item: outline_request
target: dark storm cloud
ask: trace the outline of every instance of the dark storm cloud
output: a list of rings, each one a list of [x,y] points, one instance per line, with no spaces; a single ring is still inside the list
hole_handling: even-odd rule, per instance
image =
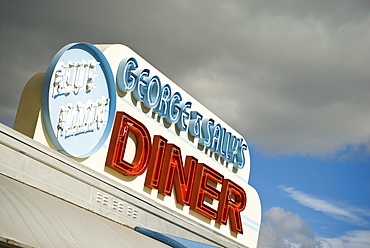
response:
[[[94,43],[119,43],[126,44],[240,132],[252,143],[264,151],[280,153],[308,153],[313,154],[330,152],[348,144],[366,143],[370,136],[368,109],[370,105],[370,73],[368,69],[370,62],[370,7],[367,1],[252,1],[124,1],[2,1],[0,3],[0,49],[1,84],[6,90],[1,90],[1,122],[10,125],[14,118],[22,88],[32,75],[45,69],[56,52],[66,44],[78,41]]]

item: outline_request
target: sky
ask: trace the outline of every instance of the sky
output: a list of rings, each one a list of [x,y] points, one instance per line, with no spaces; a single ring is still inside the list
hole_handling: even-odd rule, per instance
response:
[[[56,52],[65,45],[74,42],[86,42],[94,44],[124,44],[128,46],[221,118],[246,138],[251,151],[251,172],[250,183],[258,192],[261,198],[263,216],[258,247],[303,247],[346,247],[363,248],[370,246],[370,1],[345,0],[327,1],[294,0],[228,1],[204,0],[172,1],[84,0],[78,1],[0,0],[0,122],[12,127],[23,86],[35,73],[45,70]]]

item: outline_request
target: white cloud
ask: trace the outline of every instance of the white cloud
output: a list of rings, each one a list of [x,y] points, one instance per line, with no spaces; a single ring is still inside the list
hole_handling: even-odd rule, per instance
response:
[[[311,229],[307,224],[303,222],[299,216],[295,214],[278,207],[274,207],[267,211],[263,213],[263,222],[261,226],[259,239],[258,244],[258,248],[272,248],[270,247],[279,248],[311,248],[320,247],[320,245]]]
[[[347,248],[369,248],[370,246],[370,230],[358,230],[354,231],[350,231],[345,234],[345,235],[333,238],[321,238],[320,241],[322,248],[342,248],[340,247]]]
[[[299,191],[291,187],[280,186],[280,190],[281,189],[287,193],[292,198],[302,205],[317,211],[323,212],[323,213],[332,217],[338,220],[358,226],[365,227],[369,227],[369,221],[365,218],[370,216],[370,211],[368,210],[352,206],[347,206],[343,207],[336,204],[316,197]]]
[[[303,221],[298,215],[285,210],[279,207],[274,207],[263,213],[263,221],[261,226],[258,244],[257,248],[272,248],[270,247],[279,248],[366,248],[370,247],[370,230],[357,230],[349,231],[343,235],[331,238],[324,238],[316,237],[310,226]]]

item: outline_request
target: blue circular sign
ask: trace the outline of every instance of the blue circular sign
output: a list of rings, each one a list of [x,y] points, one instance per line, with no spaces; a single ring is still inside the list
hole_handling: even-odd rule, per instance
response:
[[[44,83],[42,95],[42,116],[44,125],[50,139],[55,147],[61,152],[71,157],[84,158],[90,156],[100,149],[105,142],[111,130],[116,109],[116,91],[113,73],[107,60],[101,51],[93,45],[86,43],[75,43],[64,46],[54,57],[47,70]]]

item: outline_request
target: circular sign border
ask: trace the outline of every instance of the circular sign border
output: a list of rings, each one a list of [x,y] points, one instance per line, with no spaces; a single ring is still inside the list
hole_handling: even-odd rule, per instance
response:
[[[98,151],[102,147],[109,135],[112,128],[116,109],[116,86],[112,70],[108,61],[104,54],[99,49],[93,45],[88,43],[71,43],[60,49],[53,58],[49,65],[45,75],[44,84],[42,90],[42,122],[45,128],[49,138],[58,151],[70,157],[83,158],[89,157]],[[110,100],[109,105],[109,110],[107,118],[108,119],[104,131],[96,145],[88,153],[81,155],[77,155],[70,151],[61,145],[57,138],[51,123],[51,118],[49,110],[49,100],[51,79],[56,66],[63,54],[67,51],[73,49],[80,49],[86,51],[96,59],[101,64],[99,64],[104,74],[106,81]]]

